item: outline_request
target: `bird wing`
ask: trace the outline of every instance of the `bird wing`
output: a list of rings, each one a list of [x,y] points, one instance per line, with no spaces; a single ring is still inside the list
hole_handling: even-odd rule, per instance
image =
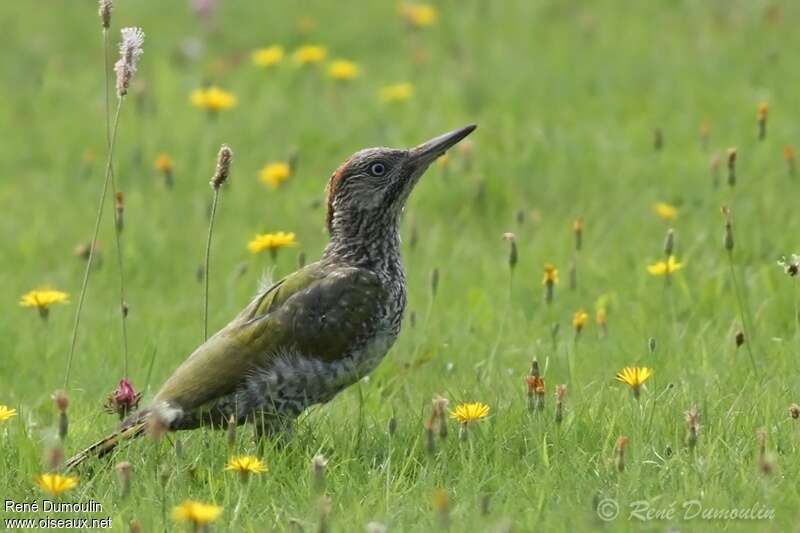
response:
[[[196,349],[169,378],[155,397],[155,401],[167,401],[184,409],[191,409],[235,391],[253,369],[268,368],[274,358],[283,353],[297,353],[327,361],[343,358],[350,352],[357,339],[368,334],[385,296],[385,289],[374,272],[352,267],[324,268],[316,262],[288,276],[254,299],[234,320]]]

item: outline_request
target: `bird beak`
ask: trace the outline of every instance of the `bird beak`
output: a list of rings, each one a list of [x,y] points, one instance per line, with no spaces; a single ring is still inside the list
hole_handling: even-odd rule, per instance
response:
[[[414,148],[409,151],[412,164],[419,167],[426,166],[442,155],[449,149],[469,135],[477,127],[474,123],[465,127],[438,136]]]

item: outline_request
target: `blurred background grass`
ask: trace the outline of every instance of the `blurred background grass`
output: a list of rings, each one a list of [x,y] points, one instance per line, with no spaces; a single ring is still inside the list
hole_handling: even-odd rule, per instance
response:
[[[211,193],[207,185],[219,143],[229,143],[235,152],[234,170],[218,211],[211,272],[211,330],[218,329],[246,303],[265,270],[281,276],[295,269],[300,251],[313,261],[325,245],[323,191],[328,175],[354,150],[373,145],[408,146],[469,122],[479,123],[471,156],[458,152],[428,172],[409,202],[403,227],[413,327],[407,317],[399,342],[373,377],[306,417],[295,445],[266,455],[272,471],[250,503],[240,527],[289,529],[289,517],[312,521],[304,478],[309,458],[320,449],[331,455],[334,529],[355,530],[375,518],[398,530],[428,530],[434,522],[429,499],[434,486],[450,491],[457,530],[486,530],[506,516],[521,530],[589,527],[593,494],[612,494],[622,502],[643,497],[663,500],[701,498],[716,505],[776,506],[778,523],[792,525],[797,503],[797,428],[790,425],[785,410],[797,397],[795,285],[774,262],[795,246],[797,180],[788,178],[781,151],[798,138],[798,4],[778,1],[622,2],[442,0],[435,25],[410,29],[393,2],[222,2],[210,18],[197,17],[186,3],[116,2],[111,41],[122,26],[141,26],[146,33],[145,54],[122,115],[115,162],[117,181],[126,198],[123,249],[128,289],[131,380],[148,395],[202,339],[200,268]],[[53,419],[49,396],[60,385],[84,263],[72,251],[90,238],[105,160],[102,43],[94,2],[54,1],[45,7],[13,2],[0,6],[5,49],[0,67],[0,169],[0,254],[4,259],[0,322],[0,401],[22,412],[3,438],[0,481],[18,497],[34,495],[30,485]],[[115,424],[100,405],[122,374],[117,278],[110,209],[100,234],[101,264],[92,276],[70,387],[72,430],[68,448],[75,449]],[[218,471],[226,453],[217,435],[207,449],[195,433],[159,499],[153,475],[126,502],[116,501],[111,470],[81,483],[81,498],[98,498],[115,511],[118,525],[134,516],[156,527],[165,515],[148,514],[152,497],[166,510],[189,494],[233,508],[237,486]],[[450,441],[434,460],[421,451],[421,422],[432,393],[489,403],[494,415],[467,450]],[[568,384],[568,417],[561,429],[525,413],[523,377],[534,355],[545,364],[549,392],[556,383]],[[740,325],[722,241],[721,203],[733,206],[737,272],[752,319],[758,376],[732,340]],[[687,262],[668,292],[644,267],[660,257],[667,224],[651,212],[657,200],[676,205],[677,256]],[[346,84],[327,78],[325,65],[297,68],[288,55],[307,42],[327,46],[328,57],[355,60],[362,74]],[[641,414],[611,380],[616,369],[636,362],[656,369]],[[31,310],[16,306],[21,294],[42,284],[70,292],[72,304],[54,309],[46,326]],[[233,92],[239,105],[213,119],[189,104],[189,92],[211,83]],[[277,254],[250,256],[245,244],[256,232],[295,231],[301,246]],[[755,470],[753,428],[768,426],[780,473],[763,480]],[[610,300],[608,337],[590,323],[574,344],[570,318],[579,307],[593,312],[599,297]],[[285,185],[273,192],[256,179],[260,167],[295,152],[298,168]],[[704,443],[696,460],[684,453],[682,412],[694,403],[701,407]],[[139,444],[122,451],[148,472],[165,466],[168,449]],[[572,219],[585,218],[584,248],[578,256],[578,289],[568,290]],[[631,436],[631,468],[616,478],[608,462],[619,434]],[[554,262],[562,274],[553,306],[545,307],[540,289],[543,263]],[[282,64],[264,71],[251,63],[253,49],[282,44],[288,53]],[[381,86],[411,82],[416,91],[408,102],[386,104],[377,96]],[[521,255],[510,296],[505,231],[515,232]],[[734,190],[725,187],[724,149],[737,146],[739,182]],[[152,163],[161,152],[174,159],[175,188],[168,189]],[[768,138],[756,140],[756,107],[769,103]],[[480,493],[493,493],[496,510],[487,518],[478,518]],[[722,187],[713,188],[709,160],[722,153]],[[401,424],[393,442],[383,429],[393,412]],[[435,299],[428,288],[435,267],[442,279]],[[560,323],[559,345],[552,349],[551,324]],[[663,150],[653,150],[654,130],[663,131]],[[701,146],[699,127],[709,124],[708,148]],[[647,338],[656,338],[656,354],[647,354]]]

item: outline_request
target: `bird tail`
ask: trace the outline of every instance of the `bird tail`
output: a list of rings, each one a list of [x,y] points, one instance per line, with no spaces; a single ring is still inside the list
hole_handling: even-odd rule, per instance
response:
[[[76,467],[92,456],[102,457],[109,453],[122,441],[135,438],[145,433],[147,420],[140,420],[132,424],[124,427],[116,431],[71,457],[65,464],[66,470],[70,470]]]

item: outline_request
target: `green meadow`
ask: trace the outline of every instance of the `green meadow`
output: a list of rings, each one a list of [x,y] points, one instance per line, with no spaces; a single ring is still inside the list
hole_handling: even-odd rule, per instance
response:
[[[428,0],[433,11],[398,2],[115,1],[106,62],[96,1],[56,0],[42,4],[4,1],[0,7],[3,49],[0,65],[0,276],[0,404],[16,411],[0,423],[0,500],[99,503],[98,512],[1,511],[0,520],[19,518],[111,518],[114,531],[171,531],[188,526],[173,519],[173,509],[189,499],[217,506],[222,513],[206,528],[219,531],[638,531],[788,531],[800,521],[800,422],[789,409],[799,400],[800,286],[778,259],[800,251],[794,149],[800,150],[799,4],[777,0],[648,1]],[[408,147],[471,122],[479,126],[465,143],[431,166],[410,197],[401,226],[409,302],[399,339],[376,371],[326,404],[305,411],[290,438],[256,444],[252,427],[240,426],[231,445],[225,431],[206,429],[132,441],[76,470],[77,485],[54,498],[37,486],[36,475],[60,472],[58,454],[68,457],[116,428],[118,417],[104,410],[105,399],[126,374],[120,300],[120,262],[126,284],[128,377],[146,405],[162,382],[203,340],[204,260],[216,154],[224,142],[235,155],[217,206],[208,275],[210,332],[219,330],[247,304],[264,278],[278,279],[319,256],[325,244],[325,186],[330,175],[353,151],[372,146]],[[113,190],[107,194],[68,380],[64,376],[107,163],[105,89],[110,88],[110,119],[118,105],[113,69],[121,27],[140,26],[146,35],[138,69],[121,104],[113,156],[114,186],[124,193],[124,224],[117,247]],[[191,92],[213,85],[231,94],[236,105],[213,112],[192,104]],[[68,302],[51,304],[46,317],[19,302],[27,292],[44,287],[68,293]],[[489,415],[468,425],[464,439],[448,413],[464,401],[487,404]],[[242,484],[239,474],[223,470],[231,455],[256,454],[268,468]],[[296,245],[253,254],[247,247],[256,234],[293,231]],[[436,394],[447,399],[447,437],[426,434]],[[531,408],[526,378],[536,358],[544,382],[543,409]],[[629,365],[653,371],[638,391],[614,377]],[[275,188],[260,178],[266,164],[290,164],[289,176]],[[64,389],[69,429],[61,444],[53,392]],[[324,60],[299,65],[295,52],[306,44],[325,47]],[[284,53],[269,66],[255,64],[253,52],[276,44]],[[324,488],[312,475],[312,457],[326,457]],[[548,263],[558,271],[549,303],[544,270]],[[127,494],[115,466],[130,462]],[[581,220],[581,249],[576,249],[575,220]],[[557,422],[555,386],[563,386]],[[672,264],[664,246],[672,229]],[[692,407],[700,419],[686,422]]]

